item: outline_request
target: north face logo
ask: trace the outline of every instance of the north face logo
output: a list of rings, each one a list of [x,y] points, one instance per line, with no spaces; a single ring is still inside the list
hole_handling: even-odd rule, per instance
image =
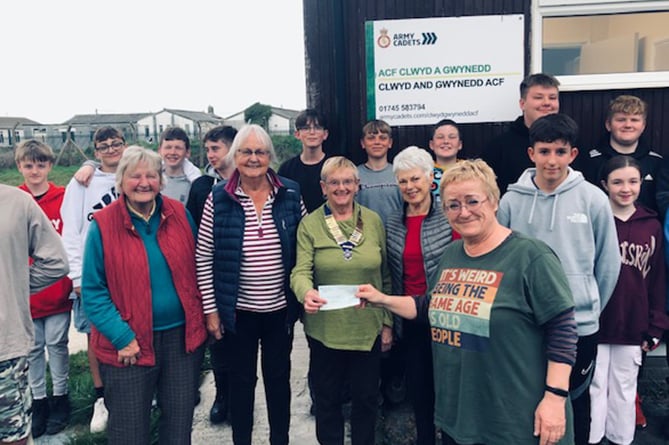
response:
[[[588,223],[588,219],[586,215],[578,212],[573,214],[566,217],[569,222],[579,224],[586,224]]]

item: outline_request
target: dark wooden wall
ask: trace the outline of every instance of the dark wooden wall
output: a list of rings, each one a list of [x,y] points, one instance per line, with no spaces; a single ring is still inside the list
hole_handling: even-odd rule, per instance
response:
[[[307,95],[307,105],[322,111],[328,120],[330,136],[325,146],[327,153],[346,155],[357,163],[364,162],[365,156],[359,144],[361,126],[367,121],[366,96],[364,23],[368,20],[382,20],[416,18],[511,14],[525,14],[525,72],[529,74],[529,44],[531,0],[421,0],[417,1],[395,0],[304,0],[304,18]],[[650,88],[617,91],[609,90],[560,93],[561,111],[570,115],[581,125],[581,151],[585,151],[601,137],[604,131],[604,119],[608,102],[619,94],[627,93],[637,95],[649,103],[649,119],[646,134],[653,147],[669,156],[669,88]],[[461,129],[464,142],[462,157],[476,157],[488,141],[508,128],[508,123],[463,124]],[[394,143],[391,157],[407,145],[416,145],[427,148],[430,126],[404,126],[394,128]],[[485,30],[478,30],[484,36]]]

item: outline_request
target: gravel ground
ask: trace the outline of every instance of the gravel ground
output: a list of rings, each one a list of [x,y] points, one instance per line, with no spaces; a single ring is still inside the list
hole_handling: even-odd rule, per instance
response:
[[[663,437],[662,428],[669,425],[669,387],[665,379],[669,373],[664,355],[658,355],[648,358],[640,381],[639,390],[648,420],[648,428],[637,432],[633,445],[668,445],[669,441]],[[291,382],[292,388],[291,427],[290,436],[292,445],[310,445],[316,443],[314,418],[309,414],[310,402],[306,381],[308,358],[308,350],[301,323],[296,323],[295,338],[292,356],[292,373]],[[215,388],[212,374],[208,373],[204,379],[201,388],[202,401],[195,409],[192,440],[194,445],[204,445],[216,443],[232,443],[230,427],[228,423],[216,426],[209,424],[208,413],[215,395]],[[377,445],[409,445],[413,443],[413,420],[410,407],[405,403],[397,406],[381,408],[377,427]],[[269,430],[264,400],[264,390],[261,377],[259,379],[256,392],[256,401],[253,445],[268,445]],[[34,441],[36,445],[61,445],[67,443],[67,438],[73,431],[69,429],[55,436],[44,436]],[[71,353],[85,348],[85,337],[73,331],[71,335]],[[351,444],[348,438],[346,444]]]

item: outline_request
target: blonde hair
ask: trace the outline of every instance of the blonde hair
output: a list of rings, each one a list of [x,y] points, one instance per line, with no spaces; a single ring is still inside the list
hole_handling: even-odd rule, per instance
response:
[[[500,191],[496,181],[496,176],[492,168],[486,162],[481,159],[476,159],[472,160],[461,160],[445,172],[441,179],[440,188],[440,195],[442,198],[442,202],[445,202],[444,198],[446,189],[449,185],[454,183],[472,180],[481,182],[485,189],[487,198],[494,204],[498,204],[500,197]]]
[[[355,179],[359,180],[358,170],[354,163],[348,159],[342,156],[335,156],[328,159],[324,163],[320,175],[321,181],[326,182],[328,176],[337,170],[342,169],[353,169]]]
[[[612,118],[615,113],[634,114],[642,115],[645,121],[647,114],[647,107],[645,102],[641,99],[632,95],[620,95],[611,101],[608,108],[607,118],[607,122],[611,122]]]
[[[45,143],[42,142],[35,139],[27,139],[18,144],[15,149],[15,162],[18,164],[23,161],[38,162],[48,162],[53,163],[55,160],[55,156],[51,147]]]

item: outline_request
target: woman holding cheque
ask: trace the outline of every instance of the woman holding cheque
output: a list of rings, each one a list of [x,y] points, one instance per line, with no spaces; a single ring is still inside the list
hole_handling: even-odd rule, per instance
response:
[[[450,224],[463,238],[447,246],[440,263],[439,272],[427,287],[433,291],[426,297],[391,297],[376,290],[373,285],[362,285],[357,295],[367,307],[384,307],[406,318],[417,318],[430,323],[434,364],[435,392],[435,425],[441,429],[443,445],[477,444],[496,445],[573,444],[571,405],[567,403],[569,376],[575,357],[577,337],[573,301],[566,278],[557,257],[544,243],[503,227],[496,220],[499,192],[492,169],[481,160],[460,162],[445,173],[441,183],[442,204]]]
[[[324,163],[321,173],[321,186],[327,202],[304,218],[300,223],[297,234],[297,261],[291,276],[291,287],[305,308],[304,325],[310,348],[310,366],[316,406],[316,434],[320,444],[344,444],[344,421],[341,409],[345,382],[350,382],[352,399],[351,432],[353,445],[374,443],[380,359],[382,350],[389,350],[392,340],[392,318],[389,312],[380,308],[359,309],[354,295],[361,283],[369,283],[386,291],[390,290],[390,277],[386,262],[386,236],[380,217],[372,211],[354,202],[359,180],[355,164],[345,158],[339,156],[330,158]]]

